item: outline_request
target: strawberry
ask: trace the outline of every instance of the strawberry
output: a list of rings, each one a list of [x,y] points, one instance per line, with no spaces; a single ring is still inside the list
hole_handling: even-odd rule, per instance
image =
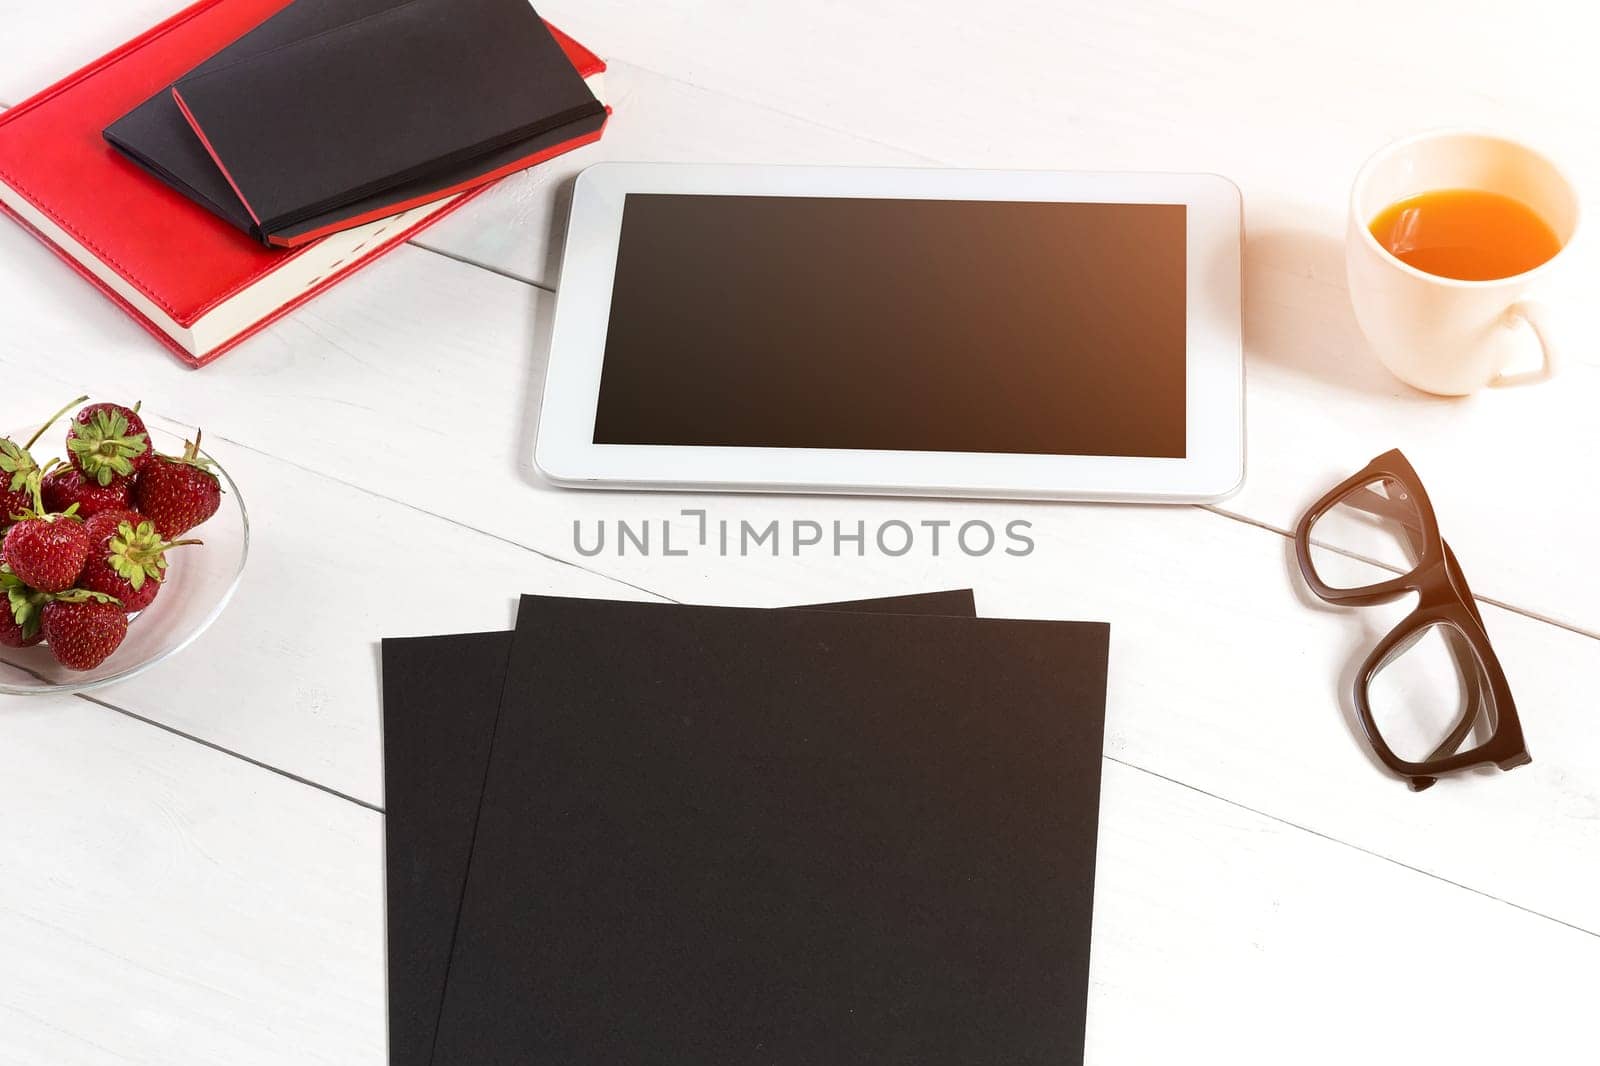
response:
[[[0,603],[0,647],[21,648],[34,646],[44,640],[36,621],[33,626],[31,635],[25,626],[15,621],[11,608],[6,603]]]
[[[90,553],[90,541],[84,526],[71,507],[64,514],[47,511],[40,497],[40,479],[37,474],[29,476],[29,487],[34,498],[34,510],[21,512],[23,517],[8,530],[0,544],[0,558],[24,584],[43,592],[56,592],[71,588],[84,567]]]
[[[37,467],[27,448],[18,445],[9,438],[0,439],[0,530],[10,525],[14,516],[27,510],[31,501],[27,487],[28,477]]]
[[[145,466],[152,456],[147,429],[137,413],[137,405],[132,409],[115,404],[101,403],[86,406],[74,415],[67,436],[66,444],[70,463],[87,479],[107,487],[117,478],[130,476]]]
[[[0,438],[0,531],[10,525],[16,515],[27,510],[33,499],[27,487],[28,476],[39,468],[31,454],[31,449],[47,429],[71,408],[88,397],[79,397],[54,415],[41,427],[25,445],[18,445],[9,438]]]
[[[134,480],[130,477],[114,478],[106,485],[85,478],[72,466],[60,466],[44,477],[42,484],[42,498],[45,506],[52,512],[61,513],[76,505],[78,517],[86,519],[107,510],[124,510],[130,507]]]
[[[121,605],[113,598],[85,590],[74,590],[54,596],[42,609],[42,633],[57,661],[70,669],[84,671],[97,667],[119,647],[126,635],[129,620]]]
[[[40,629],[40,609],[48,599],[47,595],[28,588],[7,568],[0,564],[0,646],[19,648],[36,645],[43,639]]]
[[[136,526],[148,519],[131,509],[118,509],[98,513],[85,521],[85,529],[89,536],[92,548],[99,546],[116,533],[124,521]]]
[[[138,511],[151,520],[162,536],[176,538],[210,518],[219,509],[222,490],[219,478],[211,471],[212,461],[199,455],[201,435],[197,430],[194,441],[186,443],[182,457],[155,455],[140,473],[135,492]]]
[[[90,557],[77,583],[79,588],[102,593],[119,599],[126,613],[132,614],[147,608],[160,590],[168,565],[165,553],[169,548],[202,543],[198,540],[166,541],[160,536],[151,522],[136,515],[132,519],[123,521],[103,538],[95,537],[106,525],[99,515],[87,525],[93,543]]]

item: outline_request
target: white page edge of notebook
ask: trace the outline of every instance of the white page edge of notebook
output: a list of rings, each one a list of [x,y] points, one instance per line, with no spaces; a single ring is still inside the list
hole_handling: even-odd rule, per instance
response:
[[[76,261],[185,350],[200,357],[236,338],[316,284],[394,225],[407,227],[452,205],[455,196],[324,238],[196,319],[192,325],[186,327],[161,308],[122,275],[4,182],[0,182],[0,200],[57,247]]]
[[[1215,502],[1240,489],[1246,471],[1241,301],[1242,198],[1236,184],[1215,174],[1080,172],[674,164],[605,162],[584,169],[574,187],[532,464],[551,482],[570,488],[679,491],[778,492],[1171,503]],[[593,435],[624,200],[628,192],[717,195],[824,196],[1186,205],[1187,211],[1187,457],[1181,458],[594,444]]]

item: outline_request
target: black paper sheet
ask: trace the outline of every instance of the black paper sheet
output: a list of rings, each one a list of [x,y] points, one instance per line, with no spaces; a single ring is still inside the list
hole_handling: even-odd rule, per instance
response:
[[[438,1032],[434,1066],[539,1063],[671,1064],[1072,1063],[1082,1061],[1109,628],[1099,624],[712,608],[525,597],[521,605]]]
[[[382,648],[383,673],[390,1046],[391,1066],[425,1066],[430,1060],[454,934],[513,634],[498,632],[384,640]],[[964,590],[826,605],[815,609],[975,616],[972,591]]]

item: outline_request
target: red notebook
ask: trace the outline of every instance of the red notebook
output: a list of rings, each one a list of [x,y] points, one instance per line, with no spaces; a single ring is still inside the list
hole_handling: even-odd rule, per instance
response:
[[[101,130],[284,7],[290,0],[204,0],[0,116],[0,205],[189,364],[204,365],[275,319],[462,204],[482,187],[347,230],[292,250],[268,249],[144,171],[105,142]],[[557,31],[557,40],[598,97],[604,64],[592,53]],[[600,138],[598,131],[558,146],[531,164]]]

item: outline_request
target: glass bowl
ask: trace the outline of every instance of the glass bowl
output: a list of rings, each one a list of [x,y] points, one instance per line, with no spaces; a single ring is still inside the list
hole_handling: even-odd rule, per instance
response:
[[[238,586],[248,552],[249,528],[247,512],[239,490],[220,463],[211,467],[221,480],[224,494],[217,514],[185,536],[200,539],[204,544],[173,549],[168,556],[168,570],[160,593],[148,608],[130,617],[129,632],[117,651],[98,667],[89,671],[72,671],[58,664],[46,646],[17,649],[0,646],[0,694],[27,695],[61,695],[85,692],[137,676],[188,647],[219,617]],[[32,452],[40,464],[64,455],[65,419],[46,432]],[[147,426],[152,446],[163,454],[182,454],[186,438],[153,426]],[[11,439],[23,443],[34,433],[36,426],[10,433]]]

